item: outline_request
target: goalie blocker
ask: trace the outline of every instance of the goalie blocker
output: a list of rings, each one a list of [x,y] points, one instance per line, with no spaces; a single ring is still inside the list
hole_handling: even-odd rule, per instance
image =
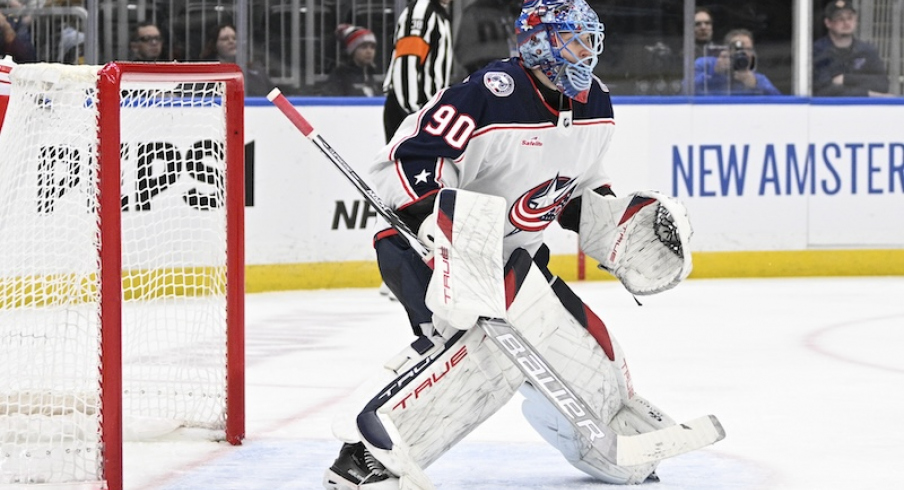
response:
[[[640,191],[622,198],[602,195],[592,192],[585,193],[582,198],[579,234],[581,248],[586,255],[598,261],[600,268],[606,270],[618,278],[627,290],[636,295],[649,295],[671,289],[690,274],[692,265],[689,243],[692,231],[685,206],[680,201],[655,191]]]

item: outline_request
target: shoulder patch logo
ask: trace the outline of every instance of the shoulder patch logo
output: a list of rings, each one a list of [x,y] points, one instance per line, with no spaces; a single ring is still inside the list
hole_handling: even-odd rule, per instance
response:
[[[498,97],[506,97],[512,94],[514,90],[514,82],[511,76],[508,73],[492,71],[493,72],[487,72],[484,76],[484,83],[491,93],[492,93]]]

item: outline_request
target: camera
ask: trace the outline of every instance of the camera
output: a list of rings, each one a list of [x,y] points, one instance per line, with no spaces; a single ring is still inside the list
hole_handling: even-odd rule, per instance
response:
[[[753,70],[755,66],[755,57],[744,49],[743,43],[740,41],[735,41],[730,48],[731,69],[734,71]]]

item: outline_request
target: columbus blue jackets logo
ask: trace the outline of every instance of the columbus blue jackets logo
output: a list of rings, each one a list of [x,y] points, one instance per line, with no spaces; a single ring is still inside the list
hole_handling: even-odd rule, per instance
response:
[[[576,186],[576,179],[557,176],[553,179],[549,180],[531,189],[515,201],[510,210],[509,219],[516,229],[512,234],[522,231],[537,232],[546,228],[551,222],[555,220],[565,206]]]
[[[484,84],[490,91],[490,92],[499,97],[506,97],[512,94],[514,90],[514,81],[510,75],[504,72],[491,71],[486,73],[484,76]]]

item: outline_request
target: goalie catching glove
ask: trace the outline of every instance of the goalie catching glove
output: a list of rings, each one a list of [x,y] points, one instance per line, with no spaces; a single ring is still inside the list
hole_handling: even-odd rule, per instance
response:
[[[689,244],[692,231],[685,206],[678,200],[655,191],[641,191],[622,198],[603,196],[593,192],[585,193],[582,197],[580,228],[580,246],[584,253],[599,262],[599,267],[613,274],[631,294],[642,295],[655,294],[672,288],[689,275],[692,265]]]

